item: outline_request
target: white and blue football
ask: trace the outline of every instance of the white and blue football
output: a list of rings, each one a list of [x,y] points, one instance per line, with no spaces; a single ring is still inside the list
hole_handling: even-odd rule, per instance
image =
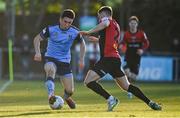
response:
[[[58,95],[55,96],[56,100],[53,104],[49,104],[51,108],[51,109],[55,110],[60,109],[63,107],[64,103],[64,101],[62,97],[60,96],[56,96]]]

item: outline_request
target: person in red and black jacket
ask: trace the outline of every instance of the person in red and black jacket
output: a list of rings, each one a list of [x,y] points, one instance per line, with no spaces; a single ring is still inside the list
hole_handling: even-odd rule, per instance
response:
[[[140,99],[142,100],[153,109],[156,110],[161,110],[161,106],[147,98],[139,88],[129,83],[129,82],[126,76],[120,67],[121,67],[121,63],[120,56],[118,50],[119,41],[120,37],[120,27],[116,21],[112,18],[112,8],[108,6],[104,6],[99,9],[98,13],[98,17],[100,21],[98,25],[94,28],[88,31],[80,31],[80,34],[85,35],[91,39],[89,40],[99,40],[100,53],[101,55],[100,60],[95,64],[93,68],[89,70],[85,78],[84,82],[87,87],[96,93],[100,95],[106,99],[108,104],[108,111],[112,111],[114,107],[118,104],[118,99],[108,93],[98,82],[98,80],[103,79],[109,79],[113,78],[120,87],[124,89],[124,90],[132,93]],[[93,38],[88,35],[98,32],[99,32],[99,39],[97,38]]]
[[[141,59],[141,56],[145,50],[149,47],[149,41],[144,31],[138,29],[139,19],[135,16],[131,16],[129,19],[129,30],[124,33],[123,39],[120,44],[120,48],[126,46],[125,57],[125,63],[126,63],[124,67],[123,67],[127,76],[130,81],[138,79],[137,78],[137,76],[139,72],[140,63]]]

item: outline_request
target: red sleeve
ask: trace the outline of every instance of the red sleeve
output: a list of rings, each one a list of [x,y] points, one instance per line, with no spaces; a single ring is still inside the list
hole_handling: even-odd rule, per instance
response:
[[[144,50],[148,48],[149,46],[149,41],[144,31],[143,33],[142,31],[143,35],[143,46],[142,47]]]
[[[125,44],[126,46],[126,38],[127,40],[126,35],[126,31],[122,36],[122,41],[121,39],[120,44],[124,46]]]
[[[119,45],[120,50],[124,53],[126,52],[127,48],[127,43],[126,45],[127,42],[126,41],[127,37],[126,39],[127,35],[126,37],[126,32],[123,34],[121,34],[122,38]]]

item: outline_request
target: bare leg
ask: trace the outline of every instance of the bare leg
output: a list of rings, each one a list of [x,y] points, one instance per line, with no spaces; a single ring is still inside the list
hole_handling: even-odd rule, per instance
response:
[[[54,90],[55,88],[54,81],[56,70],[56,65],[52,62],[48,62],[44,65],[44,69],[46,73],[46,80],[45,84],[48,92],[48,98],[51,98],[49,97],[54,96]]]
[[[67,74],[63,76],[62,75],[61,81],[64,87],[64,99],[71,109],[75,109],[76,107],[76,105],[74,101],[71,97],[74,91],[74,82],[72,73],[68,74]]]
[[[66,99],[72,95],[74,91],[74,82],[72,74],[71,75],[71,76],[67,77],[63,76],[61,79],[61,83],[62,83],[64,88],[64,92],[68,94],[69,95],[65,95],[64,98],[65,99]]]

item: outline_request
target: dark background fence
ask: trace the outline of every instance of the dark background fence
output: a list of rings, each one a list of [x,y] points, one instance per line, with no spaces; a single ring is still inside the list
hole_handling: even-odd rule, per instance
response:
[[[145,31],[150,41],[150,47],[147,51],[145,55],[152,56],[156,55],[165,57],[169,57],[169,56],[173,58],[173,79],[179,79],[179,75],[180,41],[180,35],[179,31],[180,23],[180,0],[114,0],[113,1],[107,0],[34,0],[5,0],[0,0],[0,47],[1,51],[0,58],[0,74],[1,78],[8,78],[8,50],[7,52],[8,44],[8,39],[12,39],[13,43],[13,50],[14,72],[16,78],[24,79],[28,79],[42,78],[44,74],[42,69],[43,65],[32,60],[34,55],[33,44],[33,39],[37,33],[39,33],[45,26],[57,23],[59,18],[60,13],[63,9],[68,8],[73,9],[76,13],[76,18],[73,24],[79,28],[81,24],[80,20],[82,16],[93,16],[93,17],[97,15],[97,10],[103,5],[108,5],[112,6],[114,12],[113,16],[121,26],[121,31],[125,31],[128,26],[127,22],[129,17],[132,15],[136,15],[140,21],[139,28]],[[78,62],[78,58],[72,51],[72,62],[73,66],[74,74],[77,79],[82,75],[77,73],[81,73],[84,75],[87,70],[94,62],[98,57],[98,51],[95,52],[95,59],[91,59],[92,57],[88,55],[93,55],[92,49],[94,51],[94,46],[90,46],[86,54],[86,69],[82,72],[77,69],[78,65],[74,65]],[[46,47],[45,43],[42,43],[42,49]],[[86,41],[89,46],[90,42]]]

